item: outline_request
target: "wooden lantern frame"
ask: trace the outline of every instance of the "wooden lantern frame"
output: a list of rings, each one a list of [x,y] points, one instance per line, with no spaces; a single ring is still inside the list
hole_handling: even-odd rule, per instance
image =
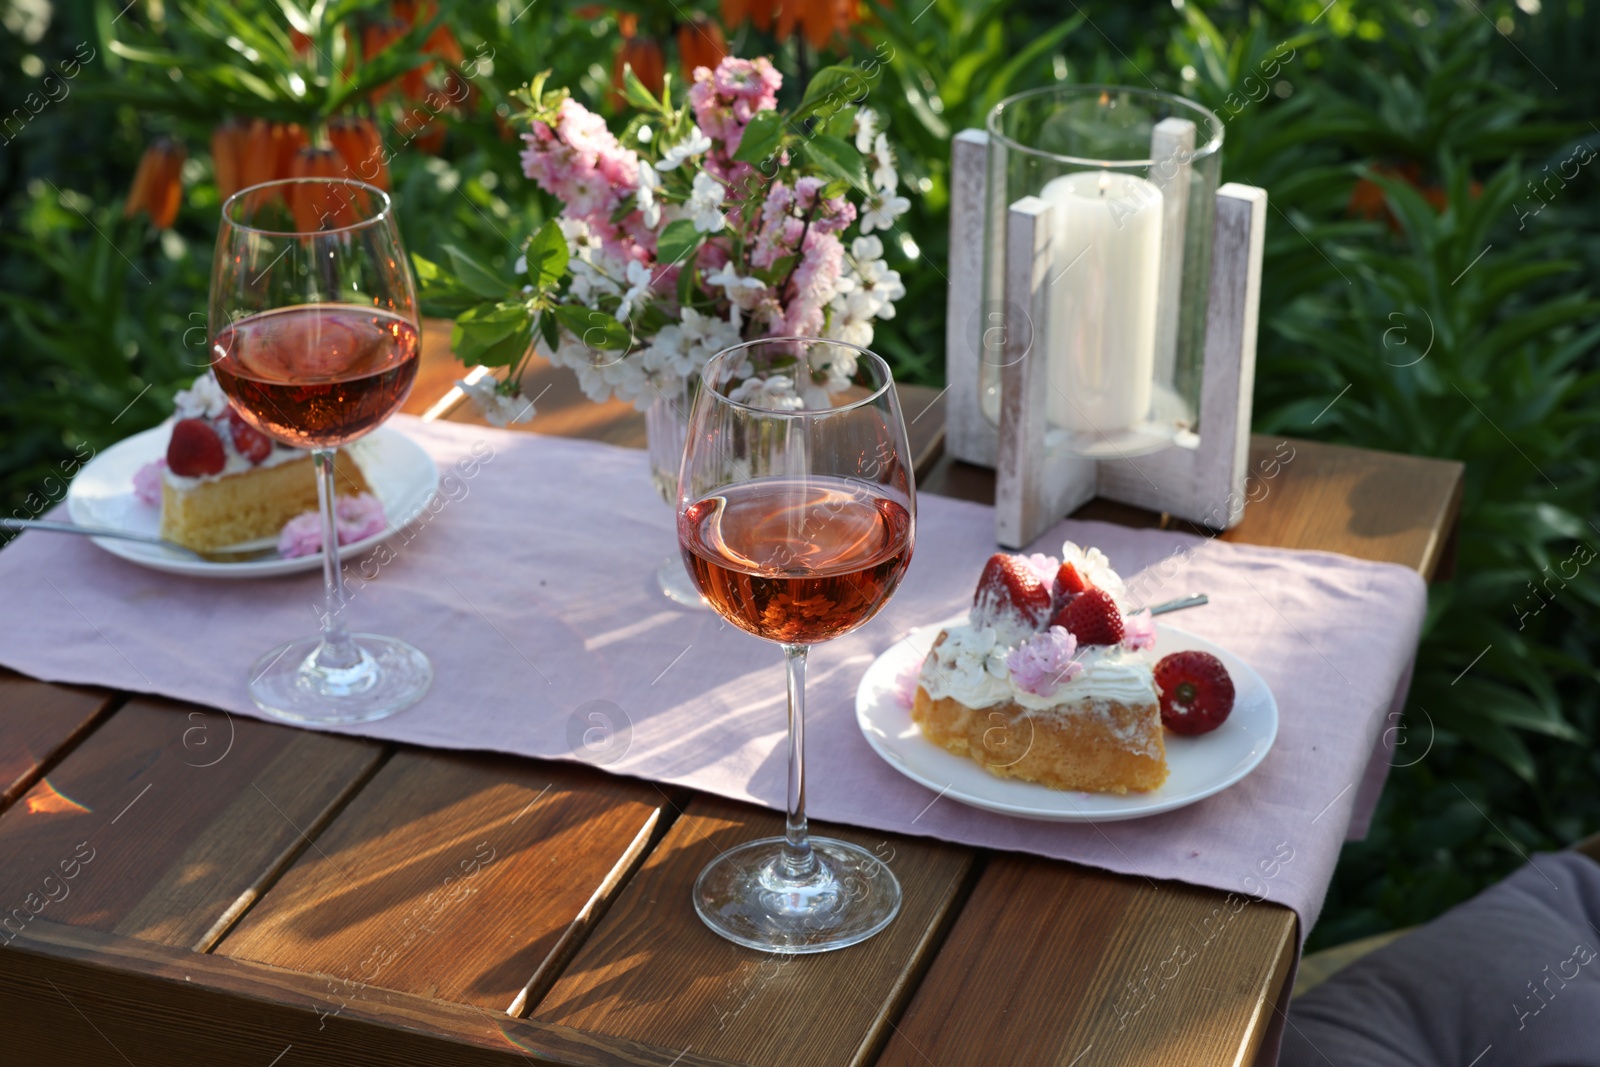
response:
[[[985,210],[988,199],[988,132],[967,128],[952,141],[949,299],[946,328],[946,367],[949,390],[946,450],[955,459],[996,469],[996,541],[1005,548],[1020,549],[1031,543],[1058,519],[1097,496],[1166,513],[1219,530],[1235,526],[1243,514],[1253,388],[1267,194],[1263,189],[1228,182],[1218,189],[1201,376],[1199,432],[1153,453],[1130,458],[1094,459],[1052,451],[1046,444],[1047,418],[1046,364],[1030,356],[1034,339],[1048,336],[1051,205],[1031,195],[1009,205],[1002,271],[1006,306],[1026,313],[1025,329],[1005,327],[1002,348],[1000,426],[990,423],[980,407],[980,365],[983,357]],[[1187,170],[1173,200],[1186,204]],[[1160,158],[1162,137],[1172,134],[1157,127],[1153,149]],[[1168,288],[1162,306],[1173,308],[1177,293]],[[1162,285],[1175,286],[1176,270],[1167,270]]]

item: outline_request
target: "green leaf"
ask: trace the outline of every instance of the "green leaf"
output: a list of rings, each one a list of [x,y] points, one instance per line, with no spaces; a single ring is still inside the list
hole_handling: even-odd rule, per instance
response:
[[[494,300],[505,297],[512,287],[508,281],[468,254],[452,244],[443,244],[443,248],[450,260],[455,280],[465,289],[485,299]]]
[[[755,112],[744,131],[738,151],[733,156],[734,161],[758,164],[771,156],[781,143],[785,127],[785,118],[780,112],[773,110]]]
[[[441,281],[443,275],[438,265],[417,253],[412,252],[411,257],[414,275],[421,286],[426,287],[431,284],[436,284]]]
[[[803,151],[809,161],[829,175],[846,181],[864,191],[871,190],[861,154],[850,144],[839,138],[828,135],[819,135],[804,143]]]
[[[854,65],[833,65],[817,71],[808,85],[800,105],[791,117],[796,122],[822,111],[825,121],[866,92],[869,86],[867,80]]]
[[[685,307],[690,305],[693,295],[696,268],[694,262],[688,262],[683,265],[678,277],[677,286],[677,298],[680,305]]]
[[[625,350],[631,346],[633,338],[630,330],[611,316],[598,310],[572,305],[557,305],[552,310],[562,325],[585,345],[592,349]]]
[[[820,125],[819,132],[844,139],[848,139],[853,133],[858,108],[852,105],[840,109],[825,122]]]
[[[537,326],[538,331],[547,348],[553,353],[559,346],[559,326],[556,316],[547,311],[539,315]]]
[[[570,256],[569,247],[565,237],[556,221],[552,219],[544,224],[529,242],[526,252],[527,268],[526,273],[529,280],[536,290],[543,292],[556,285],[567,272]]]
[[[672,222],[663,230],[658,240],[657,263],[669,265],[679,263],[702,242],[703,235],[697,231],[692,220],[680,219]]]
[[[627,102],[637,108],[658,113],[664,110],[663,103],[655,98],[633,71],[630,63],[624,66],[624,95]]]
[[[456,318],[451,337],[452,349],[463,363],[490,366],[510,366],[525,353],[532,339],[532,321],[524,304],[485,304],[470,310]]]

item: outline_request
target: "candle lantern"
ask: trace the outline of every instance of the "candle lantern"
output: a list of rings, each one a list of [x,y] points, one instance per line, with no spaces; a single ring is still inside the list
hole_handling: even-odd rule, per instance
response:
[[[1113,86],[1038,89],[1008,98],[992,109],[985,131],[965,130],[953,142],[950,299],[946,367],[951,391],[947,448],[956,458],[997,468],[997,540],[1019,548],[1077,505],[1098,494],[1226,529],[1242,515],[1265,197],[1263,190],[1219,184],[1223,125],[1210,110],[1171,94]]]

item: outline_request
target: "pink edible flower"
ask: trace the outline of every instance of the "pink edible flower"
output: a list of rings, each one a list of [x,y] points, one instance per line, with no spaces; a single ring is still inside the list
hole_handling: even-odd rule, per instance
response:
[[[335,504],[335,520],[339,545],[351,544],[373,536],[386,528],[387,522],[381,502],[368,493],[351,497],[338,497]],[[278,547],[279,554],[284,558],[294,558],[319,553],[322,548],[322,520],[320,511],[308,511],[290,520],[281,531]]]
[[[165,458],[160,458],[144,465],[135,473],[132,480],[135,498],[142,504],[152,507],[160,507],[162,503],[162,489],[163,475],[168,466]]]
[[[635,152],[622,146],[606,126],[603,119],[568,97],[559,106],[554,127],[538,121],[523,139],[527,146],[521,157],[525,175],[563,201],[568,217],[608,216],[620,201],[637,189],[639,161]]]
[[[1048,592],[1054,593],[1054,586],[1060,563],[1056,558],[1040,553],[1036,553],[1020,557],[1038,577]]]
[[[720,143],[708,157],[707,170],[715,163],[727,164],[738,149],[745,127],[756,112],[776,108],[776,93],[782,82],[781,76],[765,57],[747,60],[729,56],[722,60],[716,69],[697,68],[694,74],[694,83],[689,92],[689,102],[699,126],[705,134]]]
[[[814,336],[820,333],[823,322],[823,309],[836,295],[843,265],[843,247],[837,237],[812,231],[804,240],[805,250],[801,261],[794,273],[790,294],[783,294],[787,299],[786,315],[782,323],[773,325],[781,334],[796,336]]]
[[[910,708],[914,705],[915,697],[919,682],[922,659],[910,658],[895,677],[894,684],[895,697],[903,707]]]
[[[821,233],[839,233],[856,221],[857,213],[855,206],[842,196],[824,200],[820,211],[812,223],[812,228]]]
[[[1156,629],[1154,620],[1150,611],[1146,609],[1125,617],[1124,628],[1123,646],[1131,650],[1141,650],[1153,648],[1156,641]]]
[[[1074,635],[1061,626],[1052,626],[1015,648],[1007,656],[1006,665],[1014,682],[1022,689],[1036,696],[1047,698],[1053,696],[1059,685],[1070,680],[1083,670],[1083,665],[1074,659],[1077,649],[1077,641]]]

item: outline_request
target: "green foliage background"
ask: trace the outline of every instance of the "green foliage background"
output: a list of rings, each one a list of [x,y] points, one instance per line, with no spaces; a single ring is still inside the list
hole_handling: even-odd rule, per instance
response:
[[[1600,6],[1561,0],[1469,4],[1342,0],[1129,4],[1090,0],[1065,8],[1043,0],[921,0],[874,8],[857,39],[822,57],[742,28],[729,34],[735,54],[773,53],[797,97],[802,67],[886,56],[864,101],[885,116],[914,205],[889,247],[910,291],[875,342],[905,379],[936,383],[942,375],[949,139],[1010,92],[1055,81],[1154,84],[1210,104],[1226,122],[1225,178],[1265,186],[1271,195],[1255,412],[1258,430],[1463,460],[1468,466],[1455,577],[1433,586],[1430,616],[1391,780],[1368,840],[1347,846],[1312,947],[1425,920],[1517,866],[1530,851],[1560,847],[1600,828],[1600,676],[1595,666],[1600,536],[1600,305],[1589,282],[1600,265],[1600,211],[1595,172]],[[167,4],[165,36],[154,4],[69,0],[6,8],[0,58],[0,230],[0,505],[25,515],[59,498],[58,463],[86,445],[97,449],[165,417],[173,390],[204,365],[205,284],[217,197],[204,144],[228,102],[221,93],[174,93],[172,83],[221,84],[235,59],[194,27],[224,8],[238,33],[281,33],[273,0]],[[498,136],[491,111],[541,68],[602,111],[617,34],[614,17],[504,1],[441,5],[469,54],[493,48],[476,113],[454,121],[442,156],[402,150],[392,165],[402,229],[414,249],[435,260],[448,242],[503,266],[551,208],[519,174],[516,144]],[[119,209],[142,147],[159,132],[189,143],[185,204],[174,230],[157,234]],[[35,108],[43,77],[85,45],[95,51],[60,97]],[[1363,178],[1387,195],[1394,224],[1351,216],[1347,202]],[[111,39],[178,47],[183,63],[139,63],[113,51]],[[674,5],[635,1],[647,27],[671,23]],[[340,12],[374,8],[375,0],[344,0]]]

